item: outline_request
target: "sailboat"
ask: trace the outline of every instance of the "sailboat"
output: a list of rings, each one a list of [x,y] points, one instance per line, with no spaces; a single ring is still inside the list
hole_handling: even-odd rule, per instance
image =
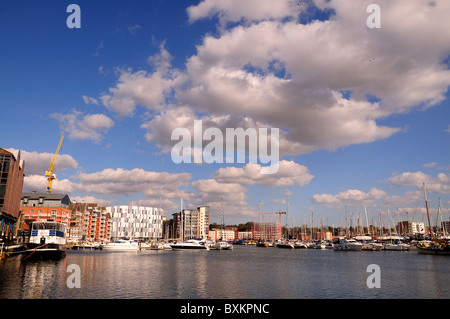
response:
[[[210,250],[208,245],[206,239],[198,238],[192,238],[185,240],[186,236],[185,231],[185,223],[183,213],[183,201],[181,198],[180,203],[180,223],[181,221],[180,230],[180,234],[181,240],[173,243],[169,244],[173,251],[174,250]]]
[[[295,247],[293,243],[289,241],[289,238],[287,224],[289,208],[289,195],[288,198],[287,206],[286,219],[286,240],[278,243],[276,246],[278,248],[284,248],[291,249],[295,249]]]
[[[418,253],[422,254],[445,255],[450,255],[450,239],[437,239],[433,238],[432,228],[431,225],[429,212],[427,195],[426,190],[425,183],[423,183],[425,202],[429,227],[430,234],[430,241],[424,241],[418,244],[417,247]]]
[[[225,240],[223,239],[225,228],[224,216],[223,203],[221,198],[221,203],[222,221],[222,234],[221,232],[222,238],[218,241],[216,242],[215,247],[218,250],[233,250],[233,245],[229,243]]]
[[[259,230],[259,235],[260,237],[256,243],[256,247],[269,247],[269,242],[264,239],[261,239],[261,225],[262,227],[261,220],[261,204],[262,203],[258,202],[259,212],[259,222],[258,226]],[[264,230],[264,236],[262,237],[265,237],[266,233]],[[264,225],[264,229],[265,231],[265,227]]]

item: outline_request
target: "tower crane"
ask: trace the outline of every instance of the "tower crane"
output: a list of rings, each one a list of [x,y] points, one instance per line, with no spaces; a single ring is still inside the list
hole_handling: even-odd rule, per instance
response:
[[[259,214],[262,215],[270,215],[275,214],[279,215],[279,219],[280,235],[282,230],[281,215],[286,214],[288,213],[286,212],[279,211],[279,212],[262,213]],[[266,236],[266,232],[264,229],[264,236]]]
[[[53,172],[53,167],[59,151],[63,140],[64,136],[62,133],[62,135],[55,153],[50,164],[49,168],[45,173],[46,178],[47,176],[47,193],[49,193],[50,195],[52,188],[52,182],[55,178],[56,180],[56,176]]]

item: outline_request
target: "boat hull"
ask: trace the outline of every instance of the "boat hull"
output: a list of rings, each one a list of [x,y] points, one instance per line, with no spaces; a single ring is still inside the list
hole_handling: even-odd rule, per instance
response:
[[[417,247],[417,250],[419,254],[423,254],[440,255],[445,255],[450,256],[450,251],[449,249],[445,249],[428,247]]]
[[[63,258],[67,255],[64,246],[58,245],[47,245],[41,248],[37,245],[33,247],[33,245],[28,245],[27,250],[23,251],[22,256],[22,260],[34,261],[37,260],[58,260]]]
[[[115,251],[134,251],[139,250],[139,246],[131,246],[108,245],[104,245],[103,247],[102,245],[102,250]]]
[[[277,248],[288,249],[293,249],[295,248],[293,244],[286,244],[282,243],[284,244],[279,244],[276,246]]]
[[[171,245],[173,251],[174,250],[207,250],[209,249],[205,246],[198,245],[200,246],[194,245],[181,245],[173,244],[175,245]]]

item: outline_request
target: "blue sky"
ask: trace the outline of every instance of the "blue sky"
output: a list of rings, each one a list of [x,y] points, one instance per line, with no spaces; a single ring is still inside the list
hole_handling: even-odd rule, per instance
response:
[[[308,221],[312,212],[316,218],[338,226],[345,216],[346,207],[355,217],[367,207],[371,218],[378,224],[380,214],[386,214],[386,202],[396,218],[404,218],[406,210],[418,220],[423,220],[424,205],[421,187],[425,181],[434,213],[441,198],[443,217],[448,221],[450,208],[450,152],[449,87],[450,22],[445,18],[450,11],[449,1],[311,1],[271,0],[139,1],[7,1],[0,5],[0,101],[3,121],[0,127],[0,147],[21,151],[26,160],[25,190],[46,191],[45,173],[62,133],[66,135],[55,168],[58,179],[54,183],[53,192],[68,192],[73,200],[114,204],[162,205],[168,217],[178,209],[182,197],[186,207],[211,206],[212,221],[220,222],[220,203],[222,199],[227,223],[257,221],[258,200],[264,212],[286,211],[289,196],[289,222],[293,225]],[[251,163],[213,164],[175,164],[169,155],[174,143],[170,138],[173,128],[181,127],[192,130],[194,119],[202,119],[205,127],[230,128],[279,128],[282,133],[280,143],[280,170],[274,175],[262,175]],[[66,7],[73,2],[81,7],[81,29],[68,29]],[[367,6],[372,3],[380,4],[381,29],[367,27]]]

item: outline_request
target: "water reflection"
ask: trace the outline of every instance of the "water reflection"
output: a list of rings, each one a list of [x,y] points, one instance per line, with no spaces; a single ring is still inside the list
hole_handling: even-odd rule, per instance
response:
[[[231,251],[183,251],[85,252],[81,251],[69,252],[64,260],[56,261],[22,262],[19,258],[11,258],[0,264],[0,298],[192,298],[196,299],[213,298],[247,298],[251,299],[272,298],[450,298],[450,264],[447,257],[422,255],[412,252],[342,252],[310,250],[289,250],[240,246]],[[366,270],[369,264],[378,264],[381,270],[381,289],[369,289],[366,284],[368,274]],[[79,265],[81,272],[81,288],[67,288],[66,281],[69,274],[66,270],[69,264]]]

